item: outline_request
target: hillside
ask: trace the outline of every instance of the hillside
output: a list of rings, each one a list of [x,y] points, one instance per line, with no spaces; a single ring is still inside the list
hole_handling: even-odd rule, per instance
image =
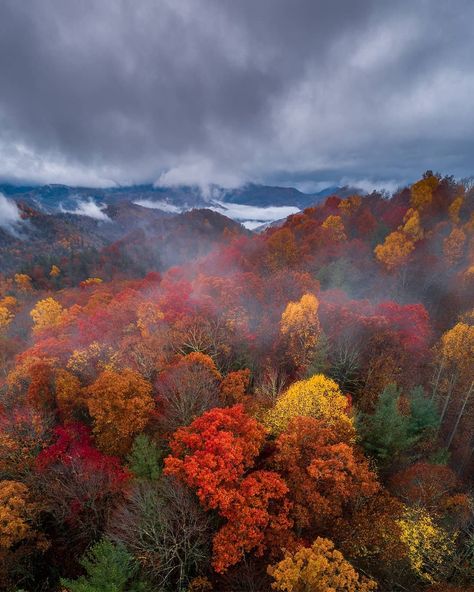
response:
[[[0,589],[104,591],[115,577],[123,590],[211,592],[268,592],[276,590],[323,590],[442,592],[469,591],[473,580],[474,389],[474,189],[427,170],[422,179],[388,198],[379,194],[330,197],[287,218],[282,224],[254,234],[214,210],[200,209],[174,214],[130,204],[129,199],[110,201],[102,211],[108,220],[40,211],[21,203],[23,237],[3,233],[0,301]]]

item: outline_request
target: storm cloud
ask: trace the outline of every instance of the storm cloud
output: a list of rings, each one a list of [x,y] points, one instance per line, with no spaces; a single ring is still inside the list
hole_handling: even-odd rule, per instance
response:
[[[462,176],[471,174],[474,151],[474,69],[472,57],[474,53],[474,4],[469,0],[417,0],[393,2],[370,0],[85,0],[76,3],[61,0],[1,0],[0,5],[0,174],[1,180],[97,186],[143,182],[233,186],[248,181],[315,186],[347,179],[391,185],[418,177],[427,168]]]

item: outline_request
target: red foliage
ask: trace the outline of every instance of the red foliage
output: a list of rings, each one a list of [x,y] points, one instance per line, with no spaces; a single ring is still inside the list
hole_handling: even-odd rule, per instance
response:
[[[288,488],[279,475],[270,471],[249,471],[261,449],[265,436],[265,429],[254,419],[245,415],[242,405],[224,409],[213,409],[194,421],[189,427],[178,429],[170,443],[172,453],[165,461],[165,472],[177,477],[195,489],[201,504],[208,509],[215,509],[226,522],[214,537],[214,549],[213,564],[216,571],[222,572],[239,561],[245,552],[254,550],[256,554],[261,554],[288,530],[291,525],[287,515],[289,506],[285,498]]]

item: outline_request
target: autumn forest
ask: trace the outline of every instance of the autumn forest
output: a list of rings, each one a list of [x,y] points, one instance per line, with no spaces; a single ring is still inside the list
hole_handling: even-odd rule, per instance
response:
[[[90,245],[79,232],[25,247],[3,248],[0,281],[0,589],[18,592],[370,592],[466,592],[474,580],[474,186],[428,171],[418,181],[390,196],[375,192],[341,198],[336,195],[256,234],[210,210],[195,210],[163,222],[166,238],[146,228],[104,245]],[[168,262],[159,256],[165,243],[175,258]],[[25,207],[21,216],[32,219],[36,212]]]

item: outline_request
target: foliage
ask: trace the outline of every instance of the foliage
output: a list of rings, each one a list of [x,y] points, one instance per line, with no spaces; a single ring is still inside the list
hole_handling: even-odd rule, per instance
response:
[[[349,426],[353,423],[347,413],[349,406],[348,399],[343,395],[335,382],[321,374],[317,374],[308,379],[295,382],[279,397],[273,409],[269,410],[265,416],[264,423],[275,433],[279,433],[285,429],[293,417],[300,416],[306,416],[326,420],[329,424],[341,422]]]
[[[137,479],[147,479],[153,481],[157,480],[161,474],[161,469],[163,453],[155,442],[145,434],[139,433],[135,438],[130,452],[127,457],[128,465],[130,470]]]
[[[345,423],[329,426],[322,421],[309,417],[294,417],[288,426],[286,431],[280,434],[276,442],[274,461],[279,473],[283,476],[290,489],[290,498],[293,503],[292,515],[299,529],[318,529],[342,515],[346,506],[352,502],[374,494],[380,489],[375,476],[370,470],[367,462],[351,444],[353,433]]]
[[[266,429],[254,419],[247,416],[240,404],[226,409],[213,409],[195,420],[189,427],[178,429],[170,443],[172,453],[165,461],[165,473],[176,477],[195,489],[197,496],[204,508],[216,510],[226,522],[213,539],[213,566],[217,572],[223,572],[241,559],[244,553],[252,550],[261,555],[271,539],[279,533],[281,537],[291,524],[287,518],[288,506],[284,501],[288,488],[278,474],[268,471],[249,471],[263,444]]]
[[[151,395],[152,389],[150,384],[137,373],[128,369],[118,372],[105,369],[88,389],[87,404],[89,412],[94,422],[94,431],[99,446],[104,452],[114,454],[125,454],[130,448],[133,437],[145,427],[154,409],[154,402]]]
[[[439,424],[439,415],[433,402],[425,397],[422,389],[416,388],[412,390],[408,399],[408,411],[404,413],[402,407],[403,401],[399,390],[396,385],[392,384],[384,389],[378,400],[373,414],[367,414],[363,413],[358,416],[357,425],[360,438],[367,454],[374,457],[382,468],[398,459],[409,450],[413,450],[415,445],[424,440],[431,438]]]
[[[76,580],[62,579],[62,585],[71,592],[137,592],[145,588],[131,581],[135,577],[137,570],[136,562],[131,554],[121,545],[115,545],[106,538],[94,545],[90,550],[79,562],[87,573]]]
[[[195,497],[188,488],[177,483],[172,479],[165,477],[157,483],[141,482],[133,487],[128,493],[123,503],[114,512],[108,527],[108,534],[114,541],[124,545],[139,561],[141,569],[148,579],[160,588],[182,589],[189,581],[209,560],[211,531],[209,517],[199,505]]]
[[[422,508],[407,509],[403,517],[398,521],[401,531],[401,539],[408,549],[408,560],[414,573],[423,580],[433,583],[439,581],[449,570],[449,563],[454,551],[454,537],[438,526],[428,512]]]
[[[293,553],[287,553],[282,561],[268,568],[269,574],[273,577],[274,581],[271,588],[283,592],[305,592],[310,590],[314,592],[367,592],[378,589],[376,583],[372,580],[360,576],[352,566],[338,550],[334,549],[334,544],[328,539],[318,537],[308,549],[304,547]]]
[[[281,318],[280,327],[281,334],[286,338],[289,355],[292,359],[296,367],[305,369],[309,364],[315,353],[320,333],[320,327],[318,315],[319,302],[314,294],[306,294],[297,302],[289,302],[284,311]]]
[[[63,312],[63,307],[53,298],[49,297],[39,301],[31,311],[30,314],[34,323],[34,330],[37,332],[58,326],[62,320]]]

